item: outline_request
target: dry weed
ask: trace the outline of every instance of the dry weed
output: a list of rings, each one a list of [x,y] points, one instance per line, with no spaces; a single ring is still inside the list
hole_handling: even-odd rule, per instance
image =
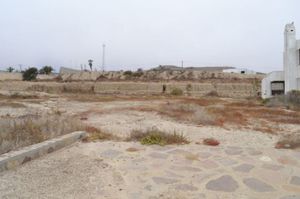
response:
[[[41,116],[33,115],[30,115],[17,118],[2,118],[0,122],[0,154],[22,147],[41,142],[47,139],[53,138],[57,136],[73,132],[74,131],[83,130],[82,127],[78,121],[71,117],[64,117],[60,115],[45,115]]]
[[[295,133],[282,136],[276,144],[276,146],[275,147],[279,149],[293,149],[300,148],[300,130],[299,132],[295,132]]]
[[[96,128],[91,126],[87,126],[85,130],[88,134],[87,138],[84,139],[84,141],[89,142],[93,141],[106,140],[116,140],[117,138],[117,137],[109,133],[107,133],[98,128]]]

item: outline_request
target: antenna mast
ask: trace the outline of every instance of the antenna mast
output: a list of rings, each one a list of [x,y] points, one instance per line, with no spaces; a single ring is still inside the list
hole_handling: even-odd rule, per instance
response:
[[[105,69],[105,50],[106,46],[104,43],[102,46],[103,51],[102,49],[102,70],[104,73]]]

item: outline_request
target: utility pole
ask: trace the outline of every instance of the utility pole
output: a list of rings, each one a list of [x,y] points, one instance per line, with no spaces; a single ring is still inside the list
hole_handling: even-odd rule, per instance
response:
[[[105,69],[105,50],[106,46],[104,43],[102,46],[102,70],[104,73]]]
[[[19,64],[20,72],[22,72],[22,64]]]

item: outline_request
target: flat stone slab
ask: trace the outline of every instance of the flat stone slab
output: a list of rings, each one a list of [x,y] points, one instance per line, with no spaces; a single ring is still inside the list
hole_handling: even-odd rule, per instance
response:
[[[199,168],[188,166],[171,166],[170,169],[177,171],[183,171],[194,172],[198,172],[203,171]]]
[[[160,159],[164,159],[168,158],[169,155],[164,153],[152,152],[154,153],[149,154],[150,157]]]
[[[237,147],[229,147],[229,148],[225,150],[225,153],[228,155],[238,155],[242,153],[243,151],[241,148]]]
[[[278,199],[300,199],[300,195],[287,195],[289,196],[284,196]]]
[[[109,149],[101,153],[101,156],[107,158],[114,158],[120,155],[121,153],[122,155],[122,152],[115,150]]]
[[[265,169],[277,171],[284,168],[284,167],[280,165],[269,164],[265,164],[261,167]]]
[[[252,178],[248,178],[243,180],[244,184],[251,189],[256,192],[271,192],[276,190],[271,186],[272,185],[266,184],[266,183],[259,180],[260,179]]]
[[[176,190],[183,191],[196,191],[199,189],[197,187],[187,184],[178,184],[180,185],[176,185],[175,188]]]
[[[170,178],[158,177],[153,177],[152,180],[157,184],[173,184],[177,182],[179,182],[177,181],[179,180]]]
[[[232,192],[236,191],[239,187],[238,183],[232,177],[228,175],[224,175],[214,180],[209,181],[206,185],[206,189],[214,191],[227,192]]]
[[[241,165],[240,165],[236,167],[233,168],[233,170],[240,172],[248,173],[249,172],[254,168],[254,165],[248,164],[243,164]]]
[[[290,182],[290,184],[300,186],[300,177],[298,176],[293,176]]]

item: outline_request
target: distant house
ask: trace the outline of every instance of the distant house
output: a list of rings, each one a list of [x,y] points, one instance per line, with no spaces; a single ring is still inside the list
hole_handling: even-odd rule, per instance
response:
[[[268,74],[262,81],[262,98],[269,98],[275,95],[283,94],[288,92],[292,90],[300,90],[300,40],[296,40],[296,32],[295,28],[294,23],[285,25],[284,36],[284,71],[275,71]]]
[[[224,69],[223,72],[227,73],[231,73],[246,74],[257,74],[257,72],[252,70],[250,70],[243,68],[233,68],[231,69]]]

